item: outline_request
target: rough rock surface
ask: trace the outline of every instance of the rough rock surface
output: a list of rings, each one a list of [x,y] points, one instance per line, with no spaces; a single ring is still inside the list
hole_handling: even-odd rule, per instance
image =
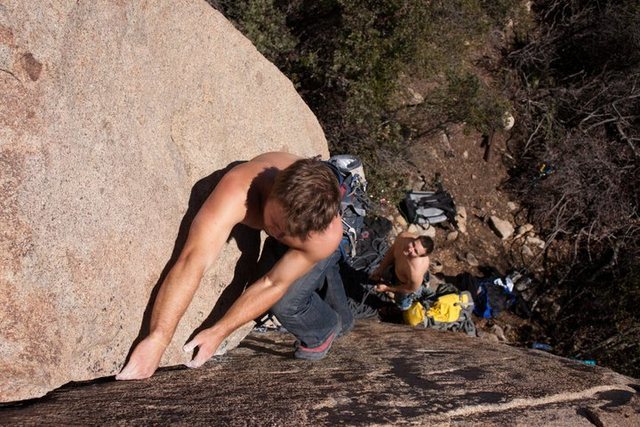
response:
[[[220,175],[231,162],[250,158],[264,151],[284,150],[303,155],[328,154],[325,138],[316,119],[297,94],[291,83],[218,13],[203,0],[149,1],[72,0],[62,1],[0,0],[0,290],[0,402],[39,396],[63,383],[114,374],[119,370],[134,340],[144,326],[145,310],[159,278],[186,237],[189,221]],[[161,365],[183,363],[187,356],[178,349],[204,320],[220,314],[246,282],[250,264],[258,256],[260,235],[240,227],[212,270],[206,276]],[[231,282],[234,290],[224,294],[213,313],[209,315],[223,288]]]
[[[250,334],[236,349],[196,370],[163,370],[147,381],[122,383],[106,378],[98,382],[65,386],[40,400],[0,409],[0,424],[15,425],[62,424],[99,425],[104,423],[150,425],[175,423],[201,425],[417,425],[636,426],[640,423],[639,381],[602,368],[589,366],[541,352],[492,343],[458,333],[411,329],[406,326],[363,321],[358,323],[351,335],[336,342],[328,358],[316,363],[291,359],[293,338],[284,333]]]
[[[461,233],[466,234],[467,232],[467,212],[465,207],[461,206],[457,208],[457,213],[455,218],[458,225],[458,228]]]
[[[490,224],[499,237],[504,240],[509,238],[514,232],[514,228],[512,224],[507,220],[503,220],[495,216],[490,216]]]

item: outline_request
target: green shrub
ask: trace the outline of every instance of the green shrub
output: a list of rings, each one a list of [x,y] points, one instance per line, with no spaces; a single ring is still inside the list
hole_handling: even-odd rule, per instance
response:
[[[397,112],[401,106],[394,104],[394,95],[398,93],[400,75],[407,75],[420,79],[444,80],[442,88],[425,104],[445,108],[445,114],[432,108],[424,108],[414,113],[437,116],[439,122],[464,121],[483,130],[493,128],[504,109],[497,93],[480,84],[466,60],[467,51],[482,45],[487,34],[497,22],[502,25],[517,1],[455,0],[410,1],[400,0],[292,0],[288,1],[250,0],[243,2],[224,0],[210,0],[211,4],[229,17],[266,57],[272,61],[289,77],[322,124],[332,152],[351,152],[362,157],[370,173],[371,189],[374,196],[383,196],[394,201],[402,194],[408,164],[402,160],[407,147],[416,136],[412,118]]]
[[[431,99],[434,104],[431,108],[440,112],[448,121],[459,122],[465,122],[483,133],[488,134],[503,127],[502,119],[504,112],[508,110],[509,106],[508,102],[488,86],[481,83],[477,76],[467,71],[461,72],[447,72],[447,86],[435,92]]]
[[[536,2],[538,28],[508,56],[509,62],[522,81],[517,91],[520,138],[513,145],[517,162],[510,185],[529,213],[529,219],[546,238],[553,250],[546,252],[544,260],[548,282],[558,297],[562,315],[559,319],[543,319],[565,355],[582,355],[595,358],[611,367],[636,376],[640,375],[640,321],[637,308],[640,292],[640,192],[640,164],[637,143],[640,139],[640,16],[640,0],[595,2],[584,0],[544,0]],[[551,164],[554,173],[547,177],[541,177],[537,168],[543,163]]]
[[[281,63],[294,51],[298,41],[295,36],[291,34],[286,24],[286,13],[277,7],[275,2],[271,0],[252,0],[244,1],[222,0],[209,0],[209,3],[217,9],[223,11],[228,19],[235,23],[245,36],[250,39],[257,49],[266,57],[276,64]]]

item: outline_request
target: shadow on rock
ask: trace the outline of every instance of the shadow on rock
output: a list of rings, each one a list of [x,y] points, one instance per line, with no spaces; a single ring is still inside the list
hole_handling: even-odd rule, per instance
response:
[[[152,310],[161,285],[179,257],[185,245],[191,225],[199,210],[220,181],[230,170],[245,162],[243,161],[236,161],[198,181],[192,188],[187,210],[181,221],[171,256],[162,271],[151,293],[145,309],[141,326],[138,334],[131,346],[127,355],[125,366],[128,361],[132,352],[141,340],[149,334]],[[232,231],[227,242],[232,239],[236,241],[241,254],[234,271],[234,276],[230,284],[226,287],[212,311],[202,325],[194,331],[193,336],[203,329],[207,328],[220,319],[229,306],[243,291],[251,277],[248,272],[253,271],[249,266],[257,263],[260,247],[260,236],[258,231],[242,225],[237,225]]]

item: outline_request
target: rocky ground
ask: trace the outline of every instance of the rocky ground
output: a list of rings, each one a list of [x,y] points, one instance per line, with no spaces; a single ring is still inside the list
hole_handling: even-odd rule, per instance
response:
[[[396,207],[379,200],[373,201],[382,205],[384,214],[393,221],[395,234],[405,229],[433,237],[436,243],[436,249],[432,257],[432,273],[439,273],[448,277],[467,272],[477,277],[483,277],[488,269],[493,269],[503,276],[518,270],[533,278],[542,271],[541,260],[545,242],[537,236],[533,226],[526,222],[526,212],[501,189],[508,178],[508,169],[512,159],[507,148],[510,131],[503,131],[495,134],[488,159],[486,161],[482,135],[461,125],[450,125],[446,130],[418,142],[411,147],[409,156],[414,167],[408,180],[413,190],[435,190],[434,182],[436,174],[440,175],[444,188],[451,193],[457,207],[459,228],[455,229],[447,223],[425,228],[406,224]],[[531,319],[517,316],[509,312],[503,312],[495,320],[475,319],[482,337],[489,340],[525,346],[534,341],[545,341],[543,329]],[[534,302],[532,298],[533,289],[526,289],[521,294],[530,307]]]

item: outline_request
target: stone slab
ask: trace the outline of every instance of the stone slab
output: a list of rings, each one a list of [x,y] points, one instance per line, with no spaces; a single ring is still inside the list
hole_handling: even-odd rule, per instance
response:
[[[135,338],[144,332],[155,290],[185,241],[191,219],[227,166],[268,151],[288,151],[302,156],[329,155],[321,127],[290,81],[219,13],[203,0],[0,0],[0,290],[0,402],[37,397],[62,384],[114,374],[120,369]],[[246,284],[260,249],[260,235],[239,227],[204,280],[163,359],[162,365],[181,364],[187,356],[180,349],[195,329],[227,309]]]
[[[236,349],[196,370],[164,369],[147,381],[121,383],[107,377],[98,382],[65,386],[42,399],[0,409],[0,424],[100,424],[104,423],[141,425],[158,424],[271,425],[287,426],[310,425],[454,425],[591,426],[599,421],[612,426],[638,425],[640,421],[639,381],[616,373],[606,368],[589,366],[543,352],[490,343],[458,333],[415,329],[402,325],[383,324],[373,321],[359,321],[352,333],[336,342],[329,356],[318,363],[292,360],[293,337],[285,333],[251,333]]]

